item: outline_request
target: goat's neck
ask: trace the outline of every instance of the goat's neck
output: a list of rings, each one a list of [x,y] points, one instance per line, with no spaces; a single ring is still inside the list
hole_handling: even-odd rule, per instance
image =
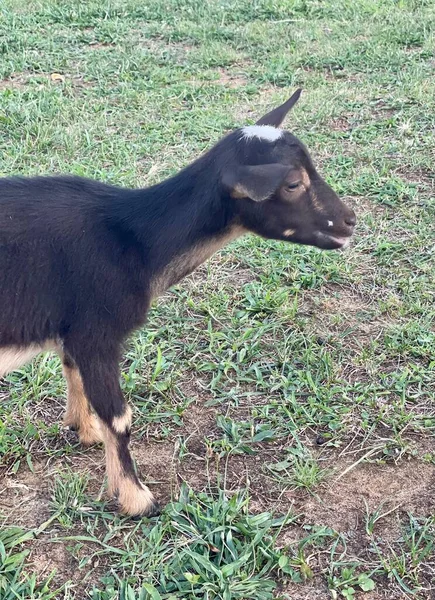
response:
[[[188,247],[178,254],[175,254],[167,264],[153,275],[151,282],[151,293],[152,297],[157,297],[191,273],[215,253],[231,241],[242,235],[245,231],[242,227],[234,223],[224,231],[216,235],[204,238]]]
[[[193,271],[219,249],[245,232],[234,212],[233,205],[230,199],[219,194],[217,183],[211,181],[206,168],[198,169],[199,165],[194,164],[177,175],[155,186],[141,191],[141,201],[143,209],[138,216],[143,225],[138,233],[146,247],[152,270],[150,274],[151,295],[155,297],[161,294]]]

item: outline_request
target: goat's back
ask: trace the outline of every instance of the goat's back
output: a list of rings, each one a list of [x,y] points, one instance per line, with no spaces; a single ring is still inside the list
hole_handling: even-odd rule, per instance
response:
[[[112,207],[128,203],[131,192],[81,178],[67,177],[28,178],[0,178],[0,346],[11,344],[25,345],[34,342],[40,343],[47,339],[60,338],[79,332],[110,326],[112,336],[116,337],[116,327],[124,333],[137,325],[147,301],[143,267],[144,257],[141,246],[128,231],[123,230],[122,223],[111,218]]]

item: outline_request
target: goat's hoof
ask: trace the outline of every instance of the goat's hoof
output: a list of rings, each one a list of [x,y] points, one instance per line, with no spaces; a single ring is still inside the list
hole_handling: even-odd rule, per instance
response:
[[[90,415],[90,418],[85,422],[78,424],[71,419],[65,417],[63,421],[63,426],[72,431],[78,433],[79,440],[82,445],[86,447],[103,442],[103,437],[100,425],[98,420],[94,415]]]
[[[80,429],[78,433],[79,435],[79,441],[82,446],[87,447],[97,444],[102,443],[103,439],[99,436],[93,432],[88,432],[84,433]]]
[[[150,490],[145,486],[139,483],[139,485],[127,480],[124,484],[118,491],[118,495],[117,499],[120,507],[120,512],[125,515],[138,518],[145,517],[152,517],[156,516],[161,512],[158,504]]]
[[[138,521],[142,519],[143,518],[149,518],[158,517],[161,513],[161,509],[159,503],[155,500],[152,505],[146,512],[139,514],[135,515],[131,515],[130,518],[134,521]]]
[[[79,428],[79,440],[81,444],[85,446],[89,446],[103,442],[103,435],[101,427],[99,421],[93,414],[90,419],[84,424]]]
[[[69,416],[66,412],[65,414],[62,423],[63,427],[69,430],[74,432],[78,431],[79,427],[79,425],[72,416]]]
[[[76,433],[78,435],[80,444],[86,447],[101,443],[103,440],[101,436],[98,431],[91,429],[84,430],[78,426],[73,424],[73,425],[64,426],[66,430]]]
[[[77,425],[75,424],[66,425],[64,424],[65,429],[66,429],[73,432],[78,432],[79,429]]]
[[[159,516],[161,512],[161,508],[159,503],[155,500],[154,501],[151,508],[146,516],[151,517],[155,517]]]

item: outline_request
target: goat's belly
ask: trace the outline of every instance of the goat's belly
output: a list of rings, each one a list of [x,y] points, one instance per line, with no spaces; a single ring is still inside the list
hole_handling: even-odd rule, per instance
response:
[[[0,346],[0,377],[4,376],[8,373],[20,367],[31,360],[37,355],[42,352],[57,349],[57,343],[53,340],[48,340],[42,344],[32,344],[25,346],[12,345],[8,346]]]

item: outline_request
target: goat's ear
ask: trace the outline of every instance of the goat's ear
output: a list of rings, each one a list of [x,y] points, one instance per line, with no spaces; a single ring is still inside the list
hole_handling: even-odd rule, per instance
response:
[[[268,125],[276,127],[280,127],[285,118],[288,113],[298,100],[301,94],[302,90],[298,88],[293,94],[287,101],[278,107],[274,109],[265,115],[256,122],[256,125]]]
[[[281,184],[290,169],[289,167],[281,164],[265,164],[267,165],[247,166],[242,166],[229,169],[222,174],[222,182],[226,189],[229,190],[231,196],[235,198],[249,198],[257,202],[265,200],[271,196]]]

